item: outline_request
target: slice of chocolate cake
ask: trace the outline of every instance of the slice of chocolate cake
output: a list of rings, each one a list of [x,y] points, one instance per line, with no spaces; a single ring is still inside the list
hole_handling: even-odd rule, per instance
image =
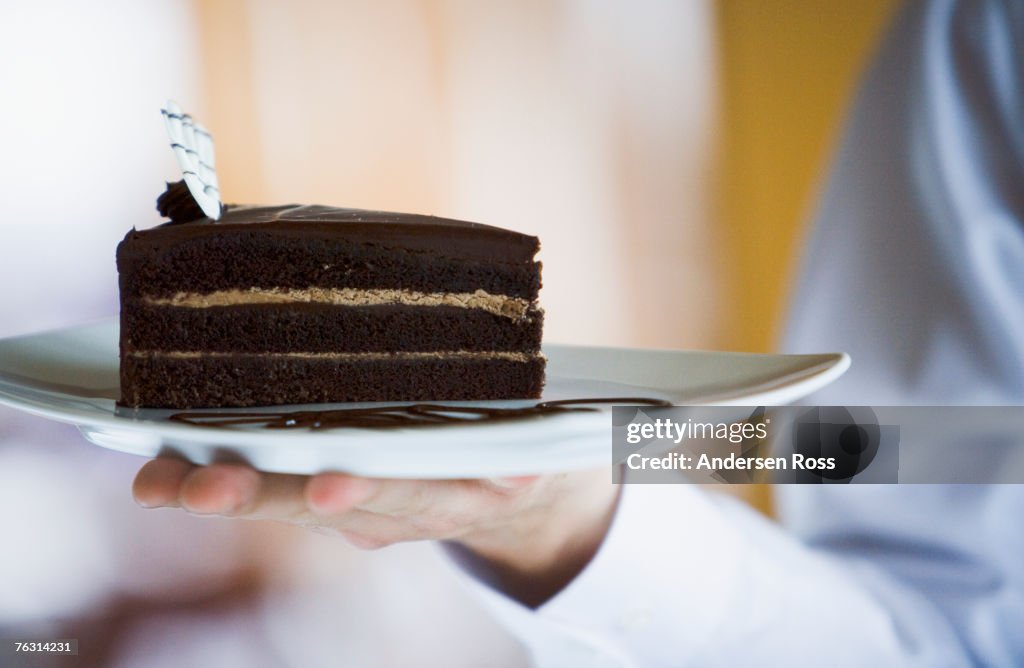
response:
[[[338,402],[471,400],[539,397],[546,364],[540,352],[543,314],[536,301],[541,282],[538,238],[486,225],[426,216],[312,206],[228,207],[217,221],[203,216],[174,185],[161,199],[162,210],[173,221],[152,229],[129,232],[117,249],[121,302],[121,403],[128,406],[191,408]]]

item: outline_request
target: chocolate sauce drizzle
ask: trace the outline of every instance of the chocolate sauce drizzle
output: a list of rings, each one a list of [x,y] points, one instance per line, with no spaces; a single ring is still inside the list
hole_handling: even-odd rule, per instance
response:
[[[289,429],[376,428],[407,427],[459,423],[496,422],[574,412],[592,412],[600,410],[593,405],[639,405],[661,407],[672,406],[670,402],[658,399],[627,397],[623,398],[599,398],[547,401],[524,407],[512,408],[461,406],[446,406],[426,403],[407,405],[313,411],[232,413],[222,412],[181,412],[169,415],[170,420],[198,426],[224,428],[254,426],[270,429]]]

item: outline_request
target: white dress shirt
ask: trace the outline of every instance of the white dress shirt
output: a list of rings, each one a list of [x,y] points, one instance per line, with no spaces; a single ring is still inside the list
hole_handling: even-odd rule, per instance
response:
[[[536,611],[482,586],[473,584],[500,621],[529,647],[537,664],[547,666],[895,666],[1024,665],[1024,487],[1012,485],[778,486],[782,527],[737,502],[690,485],[627,485],[610,531],[596,556],[572,583]],[[785,347],[790,352],[848,351],[855,362],[846,377],[813,398],[817,404],[1012,404],[1024,401],[1024,3],[1008,0],[911,2],[898,16],[860,90],[810,237]]]

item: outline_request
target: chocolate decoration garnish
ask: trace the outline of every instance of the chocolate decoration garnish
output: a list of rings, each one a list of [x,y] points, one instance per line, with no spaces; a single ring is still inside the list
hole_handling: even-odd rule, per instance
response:
[[[421,403],[407,405],[313,411],[275,412],[181,412],[170,415],[169,420],[197,426],[224,428],[254,426],[269,429],[304,429],[319,430],[337,428],[378,428],[415,427],[441,424],[495,422],[537,417],[572,412],[594,412],[600,410],[593,405],[640,405],[658,407],[672,406],[672,402],[651,398],[623,397],[619,398],[588,398],[546,401],[518,408],[455,406]]]
[[[190,115],[183,112],[173,100],[169,100],[165,108],[161,110],[171,146],[182,172],[184,182],[195,201],[204,214],[213,220],[219,219],[224,209],[220,199],[220,193],[216,171],[212,135],[202,126],[194,121]]]
[[[181,180],[173,183],[167,182],[166,189],[157,199],[157,209],[160,215],[170,219],[170,224],[178,224],[192,222],[204,218],[205,214],[192,196],[185,182]]]

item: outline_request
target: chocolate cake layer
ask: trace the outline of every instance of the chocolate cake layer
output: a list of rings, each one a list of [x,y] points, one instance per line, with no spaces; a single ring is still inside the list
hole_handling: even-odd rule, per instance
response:
[[[117,249],[121,292],[127,296],[169,296],[180,291],[201,293],[234,288],[304,288],[308,287],[401,288],[426,292],[471,292],[480,289],[492,294],[535,299],[540,287],[540,264],[532,260],[540,245],[537,238],[493,227],[434,217],[318,207],[280,207],[231,209],[217,224],[206,219],[182,224],[167,224],[150,230],[129,232]]]
[[[121,309],[122,343],[126,351],[155,351],[192,350],[227,352],[331,352],[464,350],[469,351],[518,351],[534,353],[540,350],[543,313],[533,308],[522,318],[513,319],[480,309],[445,306],[338,306],[327,304],[256,304],[199,308],[148,305],[130,301]]]
[[[492,294],[535,299],[540,289],[540,264],[502,265],[453,260],[437,256],[388,250],[372,246],[357,246],[330,240],[286,240],[279,243],[273,235],[247,234],[243,236],[219,238],[205,237],[184,241],[172,247],[150,253],[139,253],[130,237],[119,248],[120,288],[125,296],[170,296],[178,292],[204,293],[219,290],[256,287],[301,289],[309,287],[402,288],[424,292],[471,292],[480,289]]]
[[[369,401],[423,401],[500,399],[538,397],[542,388],[545,362],[541,356],[524,361],[470,357],[358,360],[286,356],[224,355],[187,357],[127,355],[123,357],[121,367],[122,403],[127,405],[169,408],[191,408]]]

